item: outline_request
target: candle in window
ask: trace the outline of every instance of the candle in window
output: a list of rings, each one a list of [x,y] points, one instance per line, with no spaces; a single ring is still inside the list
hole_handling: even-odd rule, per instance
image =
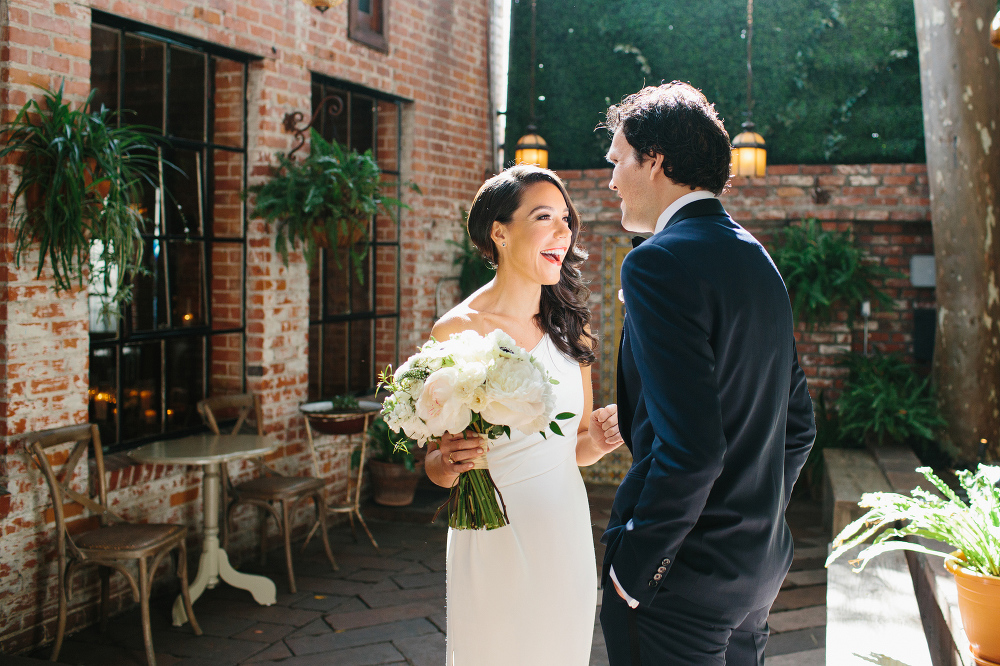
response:
[[[152,409],[147,409],[144,413],[145,421],[147,425],[152,425],[155,423],[157,414],[156,410]]]
[[[141,407],[148,414],[152,406],[153,395],[153,391],[149,389],[145,389],[140,392]]]

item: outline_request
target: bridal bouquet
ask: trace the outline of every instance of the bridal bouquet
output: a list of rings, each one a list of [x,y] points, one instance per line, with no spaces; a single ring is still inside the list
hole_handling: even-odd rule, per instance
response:
[[[504,332],[498,329],[485,336],[469,330],[452,336],[446,341],[429,340],[392,374],[389,367],[380,377],[380,385],[393,393],[383,404],[382,417],[391,430],[400,431],[420,445],[445,433],[458,434],[470,429],[492,440],[511,433],[512,428],[527,434],[538,432],[545,436],[547,430],[562,436],[558,421],[572,418],[574,414],[562,413],[551,419],[554,403],[552,385],[559,383],[548,376],[546,369]],[[451,494],[449,524],[454,529],[496,529],[509,523],[503,501],[492,479],[484,454],[473,461],[475,468],[460,475]]]

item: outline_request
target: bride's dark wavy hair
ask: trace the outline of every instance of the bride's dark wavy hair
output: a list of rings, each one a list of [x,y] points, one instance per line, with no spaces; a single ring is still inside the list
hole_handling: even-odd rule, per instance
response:
[[[559,282],[554,285],[542,285],[540,306],[535,321],[563,354],[583,365],[591,365],[596,359],[597,338],[585,328],[592,318],[587,302],[590,293],[581,276],[580,267],[589,254],[576,244],[580,229],[580,218],[562,182],[554,172],[531,165],[518,165],[507,169],[486,181],[477,194],[468,215],[468,231],[472,241],[486,259],[494,265],[499,263],[497,248],[491,237],[492,222],[510,223],[514,213],[521,204],[523,192],[536,183],[549,182],[560,190],[568,208],[572,238],[562,263]]]

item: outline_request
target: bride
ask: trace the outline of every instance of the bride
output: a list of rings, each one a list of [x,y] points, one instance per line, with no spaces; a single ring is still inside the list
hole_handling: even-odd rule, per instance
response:
[[[443,436],[426,460],[425,469],[432,482],[450,488],[461,473],[473,468],[472,460],[484,454],[507,509],[510,525],[494,530],[449,530],[447,552],[447,665],[452,666],[583,666],[588,665],[595,619],[597,580],[589,504],[578,466],[592,464],[621,444],[615,404],[592,412],[591,364],[595,359],[595,338],[588,329],[590,314],[579,269],[587,254],[576,245],[581,223],[564,187],[554,172],[531,166],[515,166],[488,180],[478,192],[468,216],[468,230],[473,243],[497,268],[496,278],[444,316],[432,329],[433,338],[444,341],[452,334],[471,329],[483,335],[500,328],[542,363],[557,381],[555,412],[572,412],[576,417],[560,423],[565,436],[512,433],[489,446],[473,432]]]

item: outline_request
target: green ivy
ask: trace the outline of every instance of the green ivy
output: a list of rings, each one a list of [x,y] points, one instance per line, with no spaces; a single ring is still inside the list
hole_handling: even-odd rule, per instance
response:
[[[925,158],[914,10],[912,0],[786,0],[780,3],[755,3],[753,44],[754,122],[768,144],[768,163],[828,163],[923,162]],[[550,146],[550,167],[557,169],[602,168],[609,140],[605,131],[594,132],[608,106],[644,86],[677,79],[696,85],[715,104],[731,136],[740,133],[746,110],[746,0],[712,0],[700,3],[677,0],[537,0],[535,95],[536,125]],[[530,0],[514,0],[513,9],[505,155],[512,160],[514,144],[529,123]]]
[[[816,219],[808,219],[800,225],[790,226],[779,232],[771,256],[784,280],[790,295],[795,319],[810,322],[829,319],[835,306],[846,307],[851,317],[861,301],[870,300],[873,306],[891,307],[893,301],[877,284],[888,278],[902,278],[901,274],[876,263],[859,247],[849,232],[825,231]]]

